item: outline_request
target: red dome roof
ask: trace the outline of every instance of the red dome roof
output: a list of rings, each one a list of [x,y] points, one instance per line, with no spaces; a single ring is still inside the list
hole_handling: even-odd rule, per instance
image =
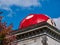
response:
[[[50,18],[49,17],[43,14],[32,14],[26,17],[26,18],[22,20],[20,25],[19,28],[25,28],[34,24],[40,23],[41,22],[46,21]]]

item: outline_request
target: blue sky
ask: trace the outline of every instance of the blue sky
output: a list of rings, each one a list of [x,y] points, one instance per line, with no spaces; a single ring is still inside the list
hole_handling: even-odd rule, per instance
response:
[[[7,22],[7,26],[12,23],[13,25],[13,29],[15,29],[13,30],[18,29],[20,23],[22,19],[26,17],[27,15],[32,14],[46,14],[52,18],[52,20],[53,18],[56,23],[58,28],[60,27],[60,23],[59,25],[60,21],[59,22],[60,18],[60,0],[0,0],[0,11],[4,12],[0,15],[1,16],[3,16],[4,17],[2,21],[4,22],[5,20]]]

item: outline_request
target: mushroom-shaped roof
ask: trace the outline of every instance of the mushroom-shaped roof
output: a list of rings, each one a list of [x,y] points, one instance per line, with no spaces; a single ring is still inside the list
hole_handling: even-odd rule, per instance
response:
[[[50,18],[44,14],[31,14],[29,15],[21,21],[19,28],[25,28],[34,24],[40,23],[41,22],[46,21]]]

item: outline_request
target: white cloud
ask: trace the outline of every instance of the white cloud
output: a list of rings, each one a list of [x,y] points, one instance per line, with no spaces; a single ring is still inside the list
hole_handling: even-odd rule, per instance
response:
[[[33,6],[37,6],[41,5],[39,1],[37,0],[13,0],[15,1],[11,0],[0,0],[0,6],[3,6],[1,7],[6,6],[4,7],[14,5],[25,7]]]
[[[60,28],[60,17],[58,18],[53,18],[54,22],[55,20],[56,26],[59,30]]]
[[[32,6],[41,6],[41,3],[37,0],[0,0],[0,9],[9,10],[10,12],[8,16],[9,17],[13,16],[12,15],[11,13],[13,13],[12,8],[11,10],[10,6],[14,5],[22,7],[23,9],[28,7],[29,9],[31,5]]]

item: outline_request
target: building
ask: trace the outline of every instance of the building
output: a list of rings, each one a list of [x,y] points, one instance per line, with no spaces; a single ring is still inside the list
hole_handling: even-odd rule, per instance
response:
[[[13,41],[9,42],[7,45],[60,45],[60,30],[59,30],[56,28],[56,24],[54,23],[54,21],[47,16],[46,16],[44,14],[32,14],[23,19],[19,27],[19,29],[17,31],[10,31],[10,32],[8,31],[10,33],[9,36],[7,36],[7,39],[10,39],[11,38]],[[11,35],[10,35],[11,34]],[[16,37],[15,36],[16,36]],[[15,38],[14,38],[15,37]],[[14,40],[13,39],[14,39]],[[10,40],[9,41],[10,41]],[[5,41],[6,42],[6,41]],[[5,44],[4,44],[5,45]]]
[[[34,26],[32,27],[34,28],[30,27],[27,29],[25,30],[24,28],[24,31],[20,33],[16,34],[19,38],[16,38],[19,40],[17,40],[19,43],[19,45],[38,45],[36,44],[41,45],[60,45],[60,32],[59,34],[60,31],[54,27],[50,25],[47,23],[43,23],[43,25],[40,25],[38,24]],[[41,27],[40,28],[40,26],[41,26]],[[32,30],[33,30],[33,31],[32,32]],[[19,34],[20,34],[20,35],[19,36]]]
[[[34,17],[33,18],[31,18],[32,16],[30,15],[30,17],[28,15],[27,18],[26,18],[21,22],[21,25],[22,27],[20,27],[20,29],[18,31],[12,33],[12,35],[17,35],[17,40],[13,42],[18,42],[18,44],[17,45],[60,45],[60,30],[57,29],[56,27],[56,24],[54,23],[54,21],[51,20],[49,17],[46,18],[46,17],[43,17],[43,16],[41,17],[41,16],[40,17],[41,17],[41,19],[40,18],[37,18],[37,15],[36,18],[37,18],[37,20]],[[43,17],[44,20],[43,21],[41,21],[42,20],[42,17]],[[36,21],[39,20],[38,22],[40,23],[38,23]],[[27,21],[26,19],[28,19]],[[35,24],[34,22],[36,22]],[[38,14],[41,15],[41,14]],[[33,20],[33,23],[32,20]],[[47,19],[49,19],[47,20]],[[48,21],[48,20],[50,20]],[[39,16],[38,17],[39,17]],[[45,19],[44,18],[45,18]],[[31,20],[31,21],[30,21]],[[34,21],[35,20],[35,21]],[[31,25],[32,24],[32,25]],[[30,26],[29,26],[30,25]]]

